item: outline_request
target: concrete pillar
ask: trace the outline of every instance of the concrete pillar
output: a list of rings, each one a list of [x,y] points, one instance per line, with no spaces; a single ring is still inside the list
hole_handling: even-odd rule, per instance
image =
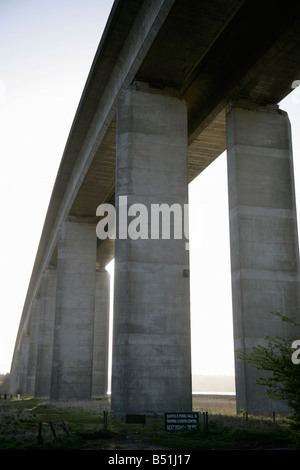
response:
[[[179,204],[183,213],[183,205],[188,203],[187,156],[187,119],[185,102],[164,93],[157,93],[146,86],[140,88],[136,85],[124,92],[119,100],[117,112],[117,150],[116,195],[117,233],[115,244],[114,324],[112,370],[112,390],[111,407],[114,412],[179,411],[191,410],[191,362],[190,339],[189,278],[185,277],[189,266],[189,255],[184,238],[174,239],[172,225],[170,239],[163,239],[161,233],[150,237],[150,229],[155,230],[150,214],[153,204]],[[135,203],[145,205],[148,211],[149,229],[141,227],[143,237],[135,239],[122,233],[128,229],[122,222],[124,207],[119,206],[121,196],[127,196],[128,209]],[[128,222],[136,224],[136,217],[128,217]],[[134,205],[131,210],[138,208]]]
[[[95,296],[95,309],[94,330],[93,363],[92,386],[92,397],[97,398],[102,397],[107,395],[108,381],[108,359],[109,337],[109,311],[110,289],[110,278],[109,274],[104,268],[100,268],[96,273]]]
[[[21,353],[21,348],[18,348],[13,358],[13,359],[10,372],[10,392],[14,397],[17,393],[18,388],[19,390],[20,378],[20,373]]]
[[[57,290],[55,314],[54,339],[53,357],[50,399],[55,400],[82,400],[91,398],[92,374],[93,343],[94,307],[96,259],[96,237],[95,224],[85,219],[81,219],[70,218],[62,223],[58,244],[57,281]]]
[[[36,369],[37,359],[38,337],[39,324],[40,316],[40,295],[34,299],[32,306],[30,315],[29,338],[28,364],[25,393],[28,395],[33,396],[35,392]]]
[[[35,396],[42,398],[49,398],[50,396],[51,377],[53,349],[54,326],[55,314],[56,292],[56,268],[51,266],[45,271],[42,277],[41,288],[41,308],[38,340],[37,361],[35,391]]]
[[[272,315],[270,311],[278,311],[290,315],[296,315],[296,308],[300,306],[299,297],[299,256],[291,136],[289,120],[287,114],[276,107],[257,109],[244,109],[236,107],[231,110],[227,117],[227,143],[231,254],[234,336],[235,349],[249,352],[255,344],[264,344],[264,335],[287,337],[292,335],[291,327]],[[263,388],[256,385],[256,380],[262,373],[240,360],[236,358],[236,378],[237,410],[244,409],[252,413],[261,413],[273,411],[281,412],[287,410],[283,402],[273,402],[266,396]]]
[[[25,330],[22,336],[21,344],[20,349],[21,347],[20,358],[20,362],[19,383],[19,391],[21,394],[25,394],[27,389],[27,374],[28,368],[29,346],[29,334]]]

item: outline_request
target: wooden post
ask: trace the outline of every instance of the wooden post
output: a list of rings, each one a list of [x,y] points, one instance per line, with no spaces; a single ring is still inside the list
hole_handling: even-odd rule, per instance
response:
[[[42,430],[42,424],[44,423],[40,422],[39,421],[38,428],[38,433],[37,440],[39,445],[43,445]]]
[[[103,428],[106,432],[107,429],[108,421],[108,412],[104,410],[103,413]]]
[[[68,436],[71,436],[70,432],[66,423],[64,420],[62,420],[61,425],[62,429],[65,431]]]
[[[52,433],[55,439],[57,438],[54,426],[52,422],[51,421],[49,422],[51,429]]]

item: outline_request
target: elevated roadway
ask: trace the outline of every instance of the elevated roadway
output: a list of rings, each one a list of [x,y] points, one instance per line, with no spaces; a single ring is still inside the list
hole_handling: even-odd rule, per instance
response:
[[[62,222],[68,218],[89,218],[96,222],[96,208],[103,202],[114,203],[116,166],[116,111],[118,99],[133,83],[142,88],[144,83],[155,93],[161,92],[184,99],[187,106],[188,132],[188,177],[189,183],[226,149],[226,114],[234,106],[244,106],[248,109],[265,108],[276,105],[291,91],[292,82],[300,78],[300,5],[298,1],[277,2],[250,0],[116,0],[114,4],[88,77],[63,154],[46,216],[27,294],[16,343],[16,350],[19,346],[23,332],[28,326],[32,303],[40,288],[42,274],[49,265],[56,266],[58,233]],[[97,266],[105,266],[113,257],[113,243],[97,241]]]

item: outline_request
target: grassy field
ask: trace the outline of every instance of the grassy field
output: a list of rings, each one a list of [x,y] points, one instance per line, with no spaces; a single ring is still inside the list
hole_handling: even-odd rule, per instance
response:
[[[164,431],[164,417],[159,415],[147,416],[145,424],[127,424],[124,418],[111,416],[109,412],[106,429],[104,428],[103,411],[109,411],[109,399],[97,400],[81,403],[60,403],[54,404],[47,401],[30,398],[18,400],[0,400],[0,450],[38,450],[121,449],[138,449],[142,450],[173,449],[187,450],[214,449],[239,449],[288,448],[292,444],[286,420],[277,418],[275,424],[271,417],[258,418],[254,417],[237,416],[235,410],[235,398],[231,397],[194,395],[193,400],[193,407],[196,412],[208,411],[208,429],[190,432],[173,433]]]

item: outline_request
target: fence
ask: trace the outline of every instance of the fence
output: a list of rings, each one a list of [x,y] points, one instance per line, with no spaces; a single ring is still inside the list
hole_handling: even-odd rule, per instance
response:
[[[185,431],[202,430],[204,431],[208,429],[208,412],[176,413],[177,417],[173,418],[174,413],[159,413],[137,414],[114,414],[113,412],[103,411],[103,429],[115,432],[131,433],[144,432],[148,431],[152,433],[167,431],[176,432]]]
[[[179,425],[170,428],[170,421],[168,421],[169,426],[167,426],[166,417],[170,413],[124,414],[115,414],[110,411],[103,411],[103,416],[99,417],[104,430],[128,434],[135,433],[150,433],[171,432],[191,431],[195,430],[203,432],[215,427],[229,427],[233,429],[250,428],[248,427],[265,430],[276,429],[281,429],[282,425],[285,425],[285,417],[277,415],[275,416],[275,412],[258,416],[251,415],[249,416],[247,412],[236,415],[212,413],[205,411],[192,412],[193,420],[197,414],[197,422],[196,426],[190,426],[188,422],[186,427],[180,427],[181,422],[175,423]]]

